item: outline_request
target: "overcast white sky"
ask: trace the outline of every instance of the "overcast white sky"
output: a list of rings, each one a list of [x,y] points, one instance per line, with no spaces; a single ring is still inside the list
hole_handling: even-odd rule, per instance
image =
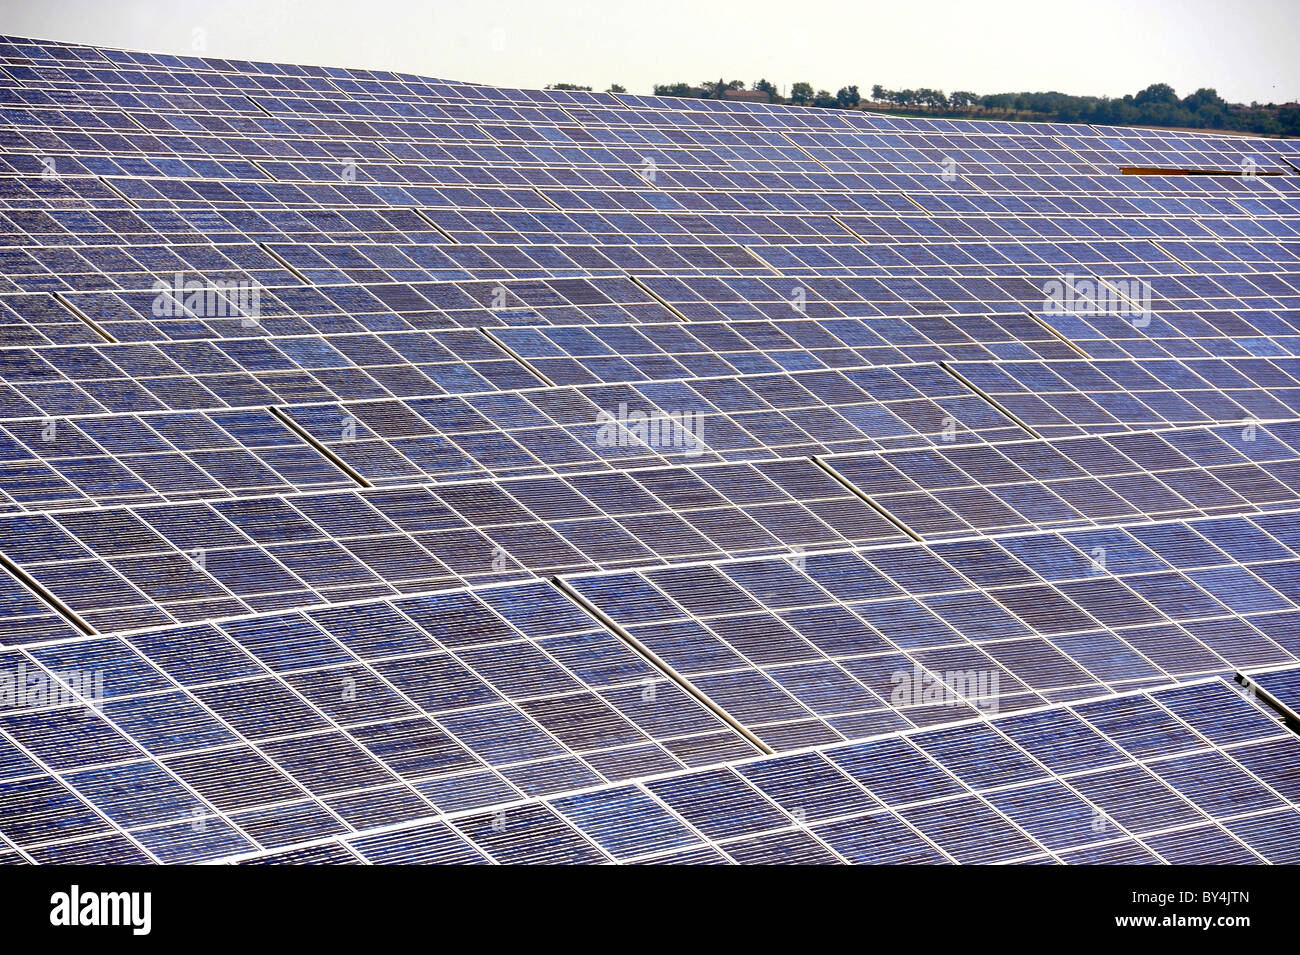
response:
[[[1300,99],[1300,59],[1295,49],[1300,27],[1298,0],[956,0],[792,2],[681,0],[474,0],[134,0],[0,0],[0,33],[130,48],[248,59],[374,68],[509,86],[536,87],[563,80],[603,88],[615,81],[644,94],[657,82],[768,78],[784,88],[801,79],[831,90],[843,85],[964,89],[980,93],[1029,90],[1118,96],[1166,81],[1182,95],[1210,85],[1229,101],[1285,102]]]

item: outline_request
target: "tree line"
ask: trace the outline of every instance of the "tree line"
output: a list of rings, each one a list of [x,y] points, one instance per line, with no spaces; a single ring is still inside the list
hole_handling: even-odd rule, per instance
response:
[[[1201,88],[1181,99],[1170,84],[1156,83],[1139,92],[1119,98],[1069,95],[1057,92],[1029,92],[984,94],[926,88],[890,90],[879,84],[872,86],[869,97],[864,98],[856,85],[845,86],[833,93],[804,82],[792,83],[787,96],[766,78],[747,84],[742,80],[655,84],[654,95],[699,98],[738,98],[823,108],[900,110],[945,117],[1011,119],[1108,125],[1159,126],[1250,132],[1269,135],[1300,136],[1300,104],[1227,103],[1213,88]]]

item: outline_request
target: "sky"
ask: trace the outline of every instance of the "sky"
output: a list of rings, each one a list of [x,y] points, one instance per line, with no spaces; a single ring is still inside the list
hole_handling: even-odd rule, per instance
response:
[[[470,0],[134,0],[4,0],[0,5],[0,33],[162,52],[387,70],[504,86],[535,88],[560,81],[602,88],[618,82],[634,93],[649,93],[654,83],[767,78],[785,90],[796,80],[831,90],[854,83],[865,93],[877,82],[890,89],[928,87],[981,93],[1054,90],[1070,94],[1120,96],[1166,81],[1182,96],[1207,85],[1232,102],[1300,101],[1300,58],[1293,49],[1300,25],[1298,0],[965,0],[789,2],[710,2],[698,0]]]

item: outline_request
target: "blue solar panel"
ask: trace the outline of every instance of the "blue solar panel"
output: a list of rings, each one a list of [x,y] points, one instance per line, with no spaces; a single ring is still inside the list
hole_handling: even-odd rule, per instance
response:
[[[1085,125],[927,119],[721,100],[496,88],[385,72],[200,59],[0,37],[5,133],[0,166],[0,846],[9,861],[48,863],[1182,863],[1295,862],[1300,641],[1300,202],[1292,141]]]

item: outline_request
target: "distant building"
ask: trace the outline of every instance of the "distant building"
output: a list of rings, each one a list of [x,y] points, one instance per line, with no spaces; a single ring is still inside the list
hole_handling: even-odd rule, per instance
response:
[[[764,92],[752,90],[726,90],[724,93],[724,98],[730,100],[757,102],[761,102],[765,103],[769,101],[768,95]]]

